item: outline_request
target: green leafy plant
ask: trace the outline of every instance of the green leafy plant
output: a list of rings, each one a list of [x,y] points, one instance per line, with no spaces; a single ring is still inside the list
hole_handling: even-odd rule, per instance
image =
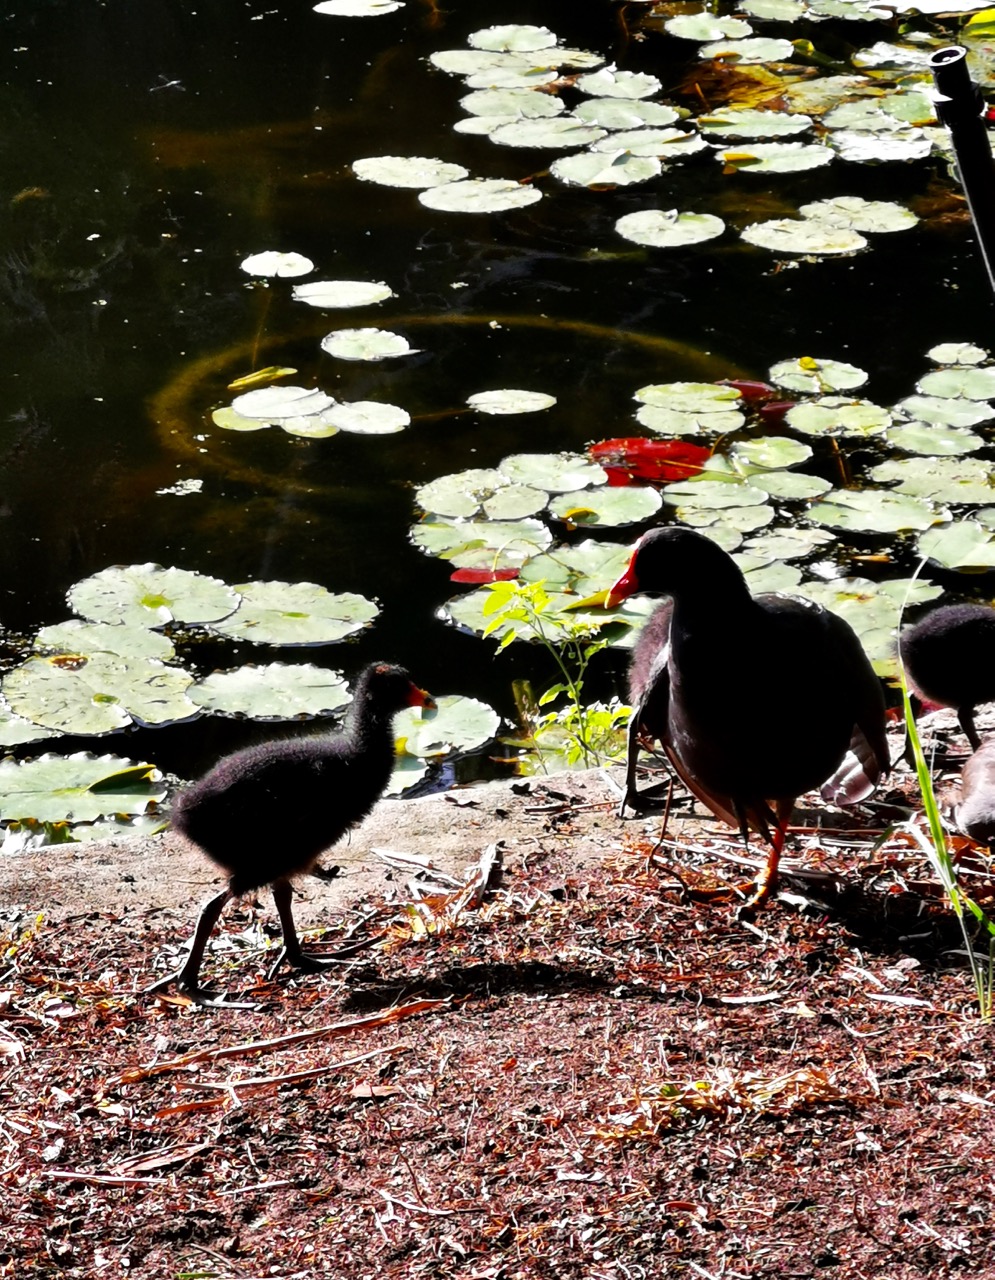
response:
[[[976,902],[963,891],[957,877],[956,867],[950,852],[928,765],[917,729],[904,672],[899,665],[906,728],[912,750],[928,828],[928,835],[914,822],[910,824],[910,830],[922,848],[942,885],[961,929],[980,1015],[984,1022],[990,1022],[995,1008],[995,925]],[[986,960],[969,926],[968,916],[973,917],[978,926],[978,933],[987,938],[988,952]]]
[[[536,698],[527,682],[516,682],[516,700],[521,720],[529,731],[525,745],[536,751],[545,768],[543,756],[551,753],[562,756],[568,766],[583,763],[586,767],[620,757],[624,752],[629,709],[618,702],[586,704],[582,696],[589,661],[609,643],[600,626],[587,620],[576,620],[561,611],[551,612],[552,601],[542,582],[505,581],[489,584],[490,595],[482,610],[488,619],[483,635],[497,637],[499,653],[516,639],[536,639],[547,649],[563,677]],[[543,712],[543,708],[565,697],[565,705]]]

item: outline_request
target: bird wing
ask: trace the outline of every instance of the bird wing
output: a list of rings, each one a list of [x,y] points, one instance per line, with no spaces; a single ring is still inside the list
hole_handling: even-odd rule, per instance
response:
[[[855,633],[844,620],[827,611],[826,623],[841,670],[841,677],[852,691],[855,721],[848,750],[834,773],[821,787],[822,798],[839,806],[859,803],[873,793],[880,778],[889,773],[891,762],[885,726],[885,702],[881,685]]]

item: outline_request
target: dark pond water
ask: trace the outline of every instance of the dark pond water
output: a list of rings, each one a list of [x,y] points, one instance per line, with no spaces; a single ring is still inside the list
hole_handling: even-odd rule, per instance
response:
[[[520,212],[490,216],[431,213],[409,192],[357,182],[348,165],[361,155],[422,154],[458,161],[479,176],[520,177],[548,166],[549,157],[453,133],[463,83],[426,65],[431,51],[464,46],[468,32],[494,22],[533,21],[551,26],[564,41],[676,85],[695,47],[653,32],[636,41],[626,29],[635,7],[601,2],[413,1],[394,15],[366,20],[317,16],[306,3],[29,0],[8,5],[1,24],[7,51],[2,92],[0,285],[4,354],[0,376],[0,624],[20,635],[69,616],[63,594],[72,583],[111,564],[156,561],[239,580],[307,580],[380,597],[384,612],[373,629],[347,646],[264,655],[355,669],[381,654],[404,662],[433,691],[477,694],[510,711],[509,680],[542,663],[519,645],[495,661],[492,647],[433,621],[434,608],[453,593],[446,567],[410,547],[411,486],[462,467],[492,465],[510,451],[583,447],[587,441],[630,432],[633,387],[683,377],[762,376],[773,360],[807,353],[850,360],[872,373],[866,394],[884,403],[910,392],[935,341],[989,342],[993,313],[979,258],[964,226],[879,237],[872,254],[778,271],[771,257],[727,240],[683,250],[643,252],[617,238],[612,224],[623,213],[659,204],[670,183],[684,184],[673,202],[719,213],[751,201],[816,199],[839,191],[828,169],[791,177],[723,176],[719,165],[692,165],[646,186],[600,194],[546,183],[542,202]],[[297,381],[350,399],[379,398],[405,406],[415,423],[399,436],[296,440],[274,429],[245,436],[217,431],[209,420],[231,379],[267,363],[297,366]],[[264,249],[295,250],[315,260],[318,278],[385,279],[399,296],[372,312],[325,314],[292,302],[286,281],[265,290],[238,271],[242,257]],[[142,755],[185,774],[257,728],[206,720],[195,725],[102,740],[98,748]],[[318,339],[333,326],[358,323],[397,328],[423,351],[403,364],[346,365],[319,354]],[[848,193],[906,200],[947,179],[940,161],[926,165],[848,166]],[[540,388],[559,398],[545,415],[483,419],[455,412],[471,392],[500,385]],[[203,666],[261,660],[260,652],[227,644],[199,652]],[[202,494],[155,496],[180,478],[202,478]],[[605,660],[609,683],[623,662]]]

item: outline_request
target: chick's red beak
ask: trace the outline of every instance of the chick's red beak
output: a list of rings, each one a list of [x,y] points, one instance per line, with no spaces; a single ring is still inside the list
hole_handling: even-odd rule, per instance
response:
[[[614,607],[639,590],[638,578],[634,568],[634,555],[627,568],[614,584],[609,589],[605,598],[605,605],[608,609]]]
[[[410,686],[408,697],[408,705],[415,707],[421,707],[427,710],[437,710],[437,704],[430,694],[412,683]]]

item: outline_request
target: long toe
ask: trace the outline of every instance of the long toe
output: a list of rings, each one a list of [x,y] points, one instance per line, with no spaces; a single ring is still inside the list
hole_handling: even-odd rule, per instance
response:
[[[259,1008],[258,1003],[230,1001],[225,996],[209,991],[198,984],[189,982],[183,979],[177,972],[144,989],[144,994],[158,994],[171,989],[200,1007],[216,1009],[247,1010],[255,1010]]]

